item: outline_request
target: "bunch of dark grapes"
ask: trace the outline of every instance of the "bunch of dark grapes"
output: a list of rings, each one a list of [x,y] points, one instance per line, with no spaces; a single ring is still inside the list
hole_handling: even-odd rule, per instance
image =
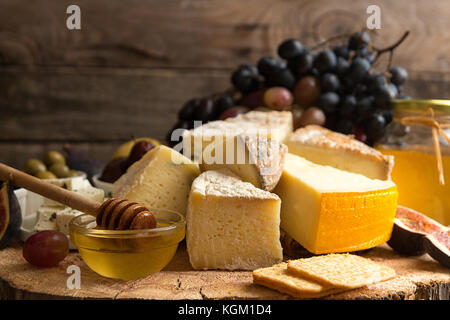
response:
[[[292,110],[295,128],[310,124],[319,124],[338,132],[355,135],[357,139],[371,145],[383,136],[385,128],[392,120],[391,99],[407,98],[402,95],[402,89],[408,77],[407,71],[401,66],[389,66],[385,72],[376,71],[373,65],[381,53],[393,51],[394,46],[387,50],[372,49],[370,35],[362,30],[347,37],[345,42],[324,48],[320,51],[305,46],[297,39],[287,39],[280,44],[277,51],[279,57],[262,57],[256,65],[246,64],[240,66],[231,74],[231,80],[234,90],[207,98],[189,100],[178,113],[178,122],[170,132],[175,128],[192,129],[194,120],[201,120],[203,123],[235,116],[261,106],[275,110]]]

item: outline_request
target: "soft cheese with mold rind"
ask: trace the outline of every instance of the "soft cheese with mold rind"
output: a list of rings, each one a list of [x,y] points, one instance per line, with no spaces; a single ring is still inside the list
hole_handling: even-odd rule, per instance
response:
[[[370,179],[362,175],[340,170],[329,166],[318,165],[292,154],[288,154],[282,176],[274,192],[279,195],[282,201],[281,218],[281,228],[310,252],[317,254],[356,251],[374,247],[389,240],[393,226],[398,196],[397,189],[394,182]]]
[[[328,165],[346,171],[362,174],[372,179],[389,180],[394,164],[394,157],[385,155],[380,152],[349,136],[334,132],[320,126],[314,125],[310,125],[303,128],[298,129],[287,137],[285,142],[290,153],[303,157],[308,160],[317,164],[324,165]]]
[[[114,183],[113,197],[122,197],[136,202],[145,206],[149,209],[155,208],[172,210],[185,215],[189,193],[192,182],[200,173],[198,165],[174,150],[165,146],[158,146],[145,154],[142,159],[136,162]]]
[[[232,137],[243,134],[248,135],[253,135],[270,138],[278,141],[282,143],[293,130],[293,122],[292,113],[288,111],[273,111],[269,112],[251,111],[229,119],[209,122],[192,130],[185,130],[183,133],[183,153],[188,157],[195,159],[201,159],[201,154],[205,148],[217,138]]]
[[[243,180],[251,183],[256,187],[268,191],[273,190],[280,179],[287,150],[286,146],[273,139],[261,137],[239,135],[217,143],[211,144],[204,150],[203,157],[200,167],[201,171],[214,170],[224,168],[229,169]],[[210,155],[208,152],[209,147],[213,147]]]
[[[257,188],[250,183],[244,182],[226,168],[215,171],[206,171],[194,180],[190,194],[187,215],[187,249],[191,265],[195,269],[253,270],[257,268],[266,267],[280,262],[283,258],[281,245],[279,240],[280,206],[280,200],[277,195]]]

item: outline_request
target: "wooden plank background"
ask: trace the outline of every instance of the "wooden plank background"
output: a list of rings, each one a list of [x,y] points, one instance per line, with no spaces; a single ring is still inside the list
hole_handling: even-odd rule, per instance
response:
[[[66,143],[75,145],[100,159],[107,159],[118,144],[132,136],[151,136],[162,140],[176,119],[176,112],[187,99],[222,91],[229,87],[230,71],[240,63],[255,62],[264,55],[274,55],[279,42],[288,37],[296,37],[309,46],[331,36],[356,31],[365,25],[366,9],[369,4],[378,4],[381,8],[382,29],[371,34],[377,47],[384,47],[392,43],[408,29],[412,33],[395,53],[394,63],[407,67],[412,77],[405,90],[409,95],[422,98],[450,98],[450,19],[450,2],[446,0],[404,0],[390,1],[318,0],[314,1],[298,0],[227,0],[130,0],[124,1],[90,0],[0,0],[0,160],[20,168],[27,157],[40,156],[45,150],[58,149]],[[65,27],[66,9],[69,4],[77,4],[81,7],[82,31],[70,31]]]

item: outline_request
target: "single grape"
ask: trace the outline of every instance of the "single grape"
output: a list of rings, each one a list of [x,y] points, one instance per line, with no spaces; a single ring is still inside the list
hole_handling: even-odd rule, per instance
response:
[[[240,106],[235,106],[231,108],[230,108],[225,111],[219,116],[219,120],[224,120],[228,118],[231,118],[235,117],[240,114],[246,113],[246,112],[250,111],[250,109],[246,107]]]
[[[321,94],[317,102],[317,106],[322,109],[325,113],[333,113],[338,105],[340,101],[340,98],[338,94],[334,92],[328,92]]]
[[[264,94],[264,105],[271,109],[280,111],[285,109],[287,107],[292,105],[293,101],[293,97],[291,92],[287,89],[283,87],[272,87],[267,90]]]
[[[368,117],[372,114],[373,111],[374,97],[370,95],[369,96],[365,96],[358,99],[357,102],[357,109],[356,107],[357,114],[360,119],[364,119]]]
[[[378,72],[374,72],[372,73],[367,75],[364,82],[367,86],[369,91],[374,92],[379,88],[386,84],[386,77],[382,74]]]
[[[306,76],[299,79],[296,84],[294,90],[294,100],[300,105],[306,107],[312,105],[316,102],[319,97],[321,92],[320,90],[320,86],[319,82],[317,78],[312,76]]]
[[[335,71],[338,75],[342,76],[346,74],[350,67],[350,63],[347,60],[342,57],[338,57],[337,60]]]
[[[66,235],[58,231],[46,230],[48,231],[41,231],[31,236],[25,241],[23,249],[23,258],[31,264],[41,267],[51,267],[55,266],[66,257],[69,251],[69,243]]]
[[[288,60],[298,55],[303,52],[303,47],[300,41],[299,41],[295,39],[287,39],[280,44],[278,48],[278,55],[282,58],[286,60]]]
[[[276,71],[270,75],[266,77],[265,85],[268,87],[273,87],[277,86],[284,87],[292,90],[295,84],[295,77],[289,69],[285,68],[286,69],[280,69]]]
[[[320,109],[316,107],[310,107],[303,111],[303,112],[300,117],[294,117],[294,126],[296,129],[302,127],[313,124],[322,126],[324,125],[326,121],[326,117],[324,112]]]
[[[369,138],[373,141],[375,141],[382,137],[384,133],[384,130],[386,123],[385,119],[381,113],[374,113],[367,119],[365,127],[365,131]]]
[[[348,48],[351,50],[357,50],[363,46],[364,46],[370,43],[371,40],[369,34],[366,32],[355,32],[350,38],[348,44]]]
[[[330,50],[325,50],[321,52],[320,52],[316,58],[314,62],[314,67],[320,72],[318,73],[323,73],[328,71],[332,71],[336,66],[337,60],[336,56],[334,52]]]
[[[307,74],[311,69],[313,67],[314,57],[310,52],[305,51],[294,57],[290,59],[288,65],[289,67],[296,76],[301,76]]]
[[[191,99],[184,104],[182,108],[178,113],[178,119],[183,120],[191,120],[195,118],[195,110],[199,105],[201,101],[201,99]]]
[[[200,101],[199,105],[195,108],[194,113],[195,111],[195,120],[199,120],[205,122],[207,122],[215,119],[216,117],[216,112],[215,107],[214,100],[210,98],[205,98]]]
[[[343,117],[350,118],[354,117],[356,109],[357,101],[354,95],[347,95],[345,96],[344,96],[339,107],[339,114]]]
[[[394,98],[395,98],[393,90],[386,85],[379,87],[374,93],[375,101],[374,99],[374,104],[376,108],[384,109],[390,106],[390,100]]]
[[[231,79],[232,84],[241,92],[243,93],[247,93],[256,90],[259,86],[259,81],[257,76],[250,70],[246,68],[240,68],[233,72]]]
[[[408,72],[403,67],[399,66],[394,66],[390,68],[389,71],[391,74],[391,82],[396,85],[399,86],[403,84],[407,81],[408,77]]]
[[[362,81],[369,71],[371,67],[370,63],[364,58],[358,57],[356,57],[352,62],[350,68],[350,73],[352,78],[357,82],[358,82]]]
[[[259,73],[265,77],[269,76],[273,74],[279,70],[284,69],[286,68],[286,64],[287,63],[282,60],[272,57],[262,57],[258,62],[257,66]]]
[[[322,92],[326,92],[331,91],[335,92],[339,89],[340,83],[339,79],[335,74],[331,73],[325,73],[321,78],[320,84]]]
[[[348,47],[347,47],[343,45],[336,45],[333,49],[333,51],[337,57],[340,57],[344,59],[348,59],[349,55],[349,51]]]
[[[355,139],[360,141],[364,143],[367,141],[367,136],[364,131],[363,128],[359,127],[357,127],[354,132]]]
[[[235,102],[232,96],[228,93],[224,93],[217,99],[216,104],[216,110],[219,115],[223,112],[232,107],[235,105]]]

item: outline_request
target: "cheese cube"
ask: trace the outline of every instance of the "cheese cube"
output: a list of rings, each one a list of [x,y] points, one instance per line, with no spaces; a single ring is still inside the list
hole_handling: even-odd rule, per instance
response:
[[[257,268],[270,266],[280,262],[283,258],[281,245],[279,240],[280,234],[279,228],[280,218],[280,200],[278,196],[272,193],[256,188],[250,183],[244,182],[226,168],[215,171],[206,171],[194,180],[190,194],[187,215],[187,249],[191,265],[195,269],[253,270]]]
[[[63,233],[68,235],[69,233],[69,224],[72,219],[78,216],[83,214],[83,212],[67,207],[67,208],[57,212],[56,215],[56,222],[58,230],[59,231]]]
[[[198,165],[174,150],[165,146],[158,146],[145,154],[142,159],[136,162],[115,182],[113,192],[113,197],[122,197],[136,202],[145,206],[149,209],[156,208],[166,209],[178,212],[185,215],[189,193],[192,182],[200,173]]]
[[[58,207],[51,207],[41,206],[37,211],[37,222],[35,226],[34,227],[34,231],[55,230],[57,230],[57,225],[56,221],[57,213],[61,209]]]
[[[344,171],[327,166],[317,165],[295,155],[288,154],[282,176],[274,192],[279,195],[282,201],[281,218],[281,228],[310,252],[317,254],[355,251],[371,248],[389,240],[392,229],[396,210],[398,194],[395,184],[391,181],[373,180],[362,175]]]
[[[261,137],[240,135],[235,137],[229,138],[221,142],[211,144],[204,150],[200,167],[201,171],[214,170],[224,168],[228,169],[245,181],[251,183],[256,187],[268,191],[273,190],[280,179],[284,163],[285,155],[287,152],[287,147],[275,140]],[[212,149],[210,153],[208,149]]]

